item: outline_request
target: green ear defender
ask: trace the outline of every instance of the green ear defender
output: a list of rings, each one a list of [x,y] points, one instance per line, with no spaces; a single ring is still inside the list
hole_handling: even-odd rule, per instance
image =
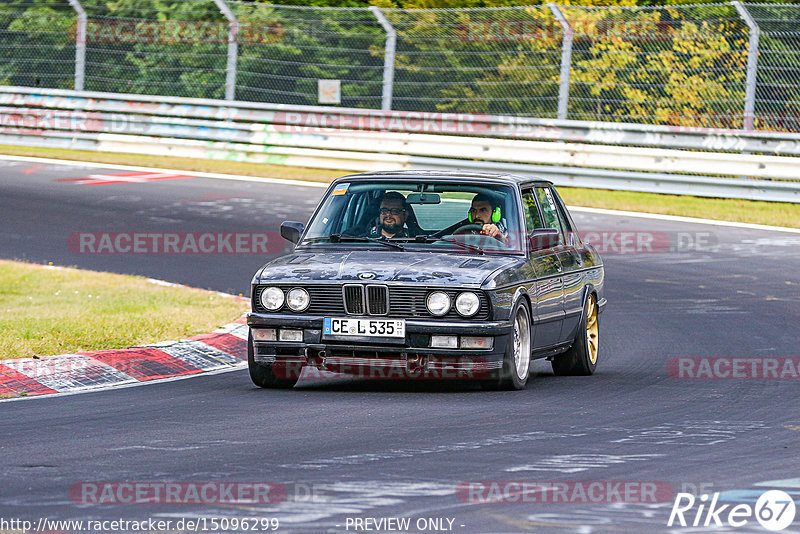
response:
[[[491,219],[493,223],[497,223],[500,222],[501,218],[501,210],[499,206],[498,206],[493,210],[492,214],[492,218]]]
[[[495,208],[494,209],[492,213],[491,220],[493,223],[497,223],[501,221],[502,216],[500,207],[499,206]],[[471,210],[468,214],[468,220],[471,224],[473,222],[473,218]]]

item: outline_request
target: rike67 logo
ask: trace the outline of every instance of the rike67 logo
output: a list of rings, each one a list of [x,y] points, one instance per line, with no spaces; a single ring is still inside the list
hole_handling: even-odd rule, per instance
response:
[[[707,495],[703,495],[698,498],[688,493],[678,493],[673,504],[667,526],[698,527],[719,527],[728,526],[736,528],[745,526],[754,519],[764,528],[771,531],[780,531],[786,529],[794,521],[796,513],[796,506],[790,495],[780,490],[770,490],[760,495],[754,506],[750,504],[718,504],[720,493],[714,493],[710,501]]]

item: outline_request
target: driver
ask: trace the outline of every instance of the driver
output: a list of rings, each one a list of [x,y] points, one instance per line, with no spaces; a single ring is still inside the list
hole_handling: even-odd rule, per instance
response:
[[[495,238],[508,246],[508,232],[505,226],[505,221],[502,217],[499,202],[495,197],[485,194],[479,192],[472,200],[471,206],[469,210],[468,219],[470,223],[481,225],[482,227],[480,234]]]
[[[408,215],[408,205],[404,196],[398,192],[394,191],[386,193],[381,197],[380,208],[378,223],[370,228],[367,232],[367,237],[380,238],[409,237],[408,229],[405,225]]]

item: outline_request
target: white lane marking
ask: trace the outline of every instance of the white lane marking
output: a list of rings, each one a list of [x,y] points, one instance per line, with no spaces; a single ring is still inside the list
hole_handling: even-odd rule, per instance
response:
[[[654,445],[678,445],[711,446],[735,439],[737,435],[743,433],[770,427],[761,421],[687,421],[680,423],[665,423],[650,427],[634,430],[626,437],[610,441],[610,443],[628,443]]]
[[[698,224],[703,224],[770,231],[794,233],[800,234],[800,229],[783,227],[716,220],[688,217],[626,211],[574,206],[567,206],[570,211],[621,216],[633,217]]]
[[[77,185],[101,185],[125,183],[145,183],[155,181],[161,181],[171,179],[185,179],[195,177],[186,173],[162,172],[163,173],[143,172],[136,173],[104,174],[93,174],[80,178],[69,178],[58,180],[65,182],[71,182]]]
[[[201,446],[185,446],[181,447],[177,446],[161,446],[139,445],[132,446],[118,447],[107,449],[110,451],[118,451],[141,450],[173,451],[177,451],[196,450],[205,448]]]
[[[595,468],[605,468],[615,464],[622,464],[632,461],[643,461],[665,456],[662,454],[640,454],[620,455],[598,454],[570,454],[568,455],[558,455],[538,460],[532,463],[519,466],[512,466],[503,470],[507,472],[536,471],[551,471],[569,474],[580,472]]]
[[[47,163],[59,165],[104,168],[127,170],[172,173],[189,173],[194,176],[206,178],[239,181],[271,183],[308,187],[327,188],[329,183],[272,178],[264,178],[217,173],[213,173],[123,165],[102,163],[96,163],[68,160],[19,156],[0,155],[0,160],[33,162],[34,163]],[[660,220],[745,228],[769,231],[800,233],[800,229],[744,223],[678,216],[656,214],[575,206],[567,206],[570,211],[644,218]]]
[[[507,434],[479,440],[438,445],[424,448],[399,448],[384,452],[366,453],[316,459],[290,464],[281,465],[280,468],[301,469],[323,469],[329,467],[366,464],[370,462],[406,458],[412,458],[426,454],[435,454],[467,451],[506,444],[523,442],[584,436],[587,433],[554,433],[543,431],[534,431],[520,434]]]
[[[228,174],[190,171],[174,169],[169,169],[102,163],[94,163],[81,161],[19,156],[0,155],[0,160],[34,162],[68,166],[115,169],[148,172],[191,174],[192,176],[206,178],[261,183],[269,183],[301,186],[306,187],[327,188],[329,183],[274,178],[245,176]]]

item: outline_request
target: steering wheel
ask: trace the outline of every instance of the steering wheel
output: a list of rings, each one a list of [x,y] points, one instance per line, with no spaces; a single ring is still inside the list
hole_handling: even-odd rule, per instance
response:
[[[452,235],[463,234],[479,234],[483,229],[483,224],[477,224],[469,223],[461,226],[456,229],[452,232]]]

